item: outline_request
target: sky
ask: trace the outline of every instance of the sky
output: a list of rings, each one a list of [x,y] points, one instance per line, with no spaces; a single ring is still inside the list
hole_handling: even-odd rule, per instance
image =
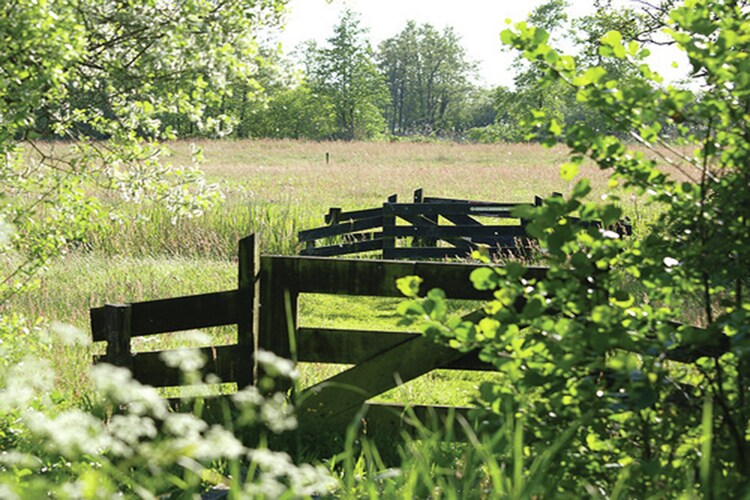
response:
[[[440,30],[448,26],[452,26],[460,36],[469,59],[479,63],[479,84],[485,86],[505,85],[512,86],[513,73],[511,66],[515,54],[503,50],[498,34],[506,28],[506,18],[516,22],[523,21],[531,11],[546,0],[310,0],[291,0],[288,5],[287,26],[280,39],[285,51],[289,53],[299,44],[307,40],[315,40],[323,44],[331,35],[343,9],[348,7],[360,14],[363,26],[369,30],[369,38],[374,49],[382,41],[399,33],[410,19],[420,23],[429,23]],[[655,48],[650,63],[669,80],[679,78],[685,70],[686,64],[679,52]],[[570,0],[569,16],[577,17],[592,12],[592,0]],[[615,5],[626,5],[629,0],[616,0]],[[673,61],[679,62],[680,67],[676,69],[671,66]]]

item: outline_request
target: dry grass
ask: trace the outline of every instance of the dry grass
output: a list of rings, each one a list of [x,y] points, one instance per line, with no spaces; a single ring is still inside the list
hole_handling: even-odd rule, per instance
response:
[[[211,179],[221,182],[230,196],[251,201],[294,205],[323,215],[330,205],[353,209],[380,205],[390,194],[397,194],[400,201],[411,201],[413,189],[422,188],[427,196],[464,198],[508,202],[530,202],[535,194],[545,196],[553,192],[567,192],[574,184],[560,179],[559,168],[567,159],[567,149],[562,146],[549,149],[537,144],[494,144],[347,142],[313,142],[278,140],[204,141],[194,143],[203,149],[207,162],[201,167]],[[582,167],[580,176],[590,178],[596,195],[605,190],[609,174],[589,162]],[[170,144],[174,151],[174,162],[186,162],[189,158],[190,142],[179,141]]]
[[[565,151],[561,148],[549,150],[537,145],[470,145],[466,144],[333,142],[327,143],[261,140],[253,141],[219,142],[207,141],[199,143],[209,161],[202,168],[211,178],[222,179],[229,185],[242,185],[255,197],[261,196],[271,202],[295,202],[308,207],[324,205],[338,206],[347,203],[346,208],[357,208],[382,203],[387,196],[397,193],[400,200],[410,200],[414,189],[421,187],[428,196],[461,197],[502,201],[528,201],[533,195],[565,190],[569,186],[559,178],[559,164],[564,161]],[[176,162],[185,158],[189,149],[186,142],[172,143]],[[326,165],[326,152],[331,160]]]

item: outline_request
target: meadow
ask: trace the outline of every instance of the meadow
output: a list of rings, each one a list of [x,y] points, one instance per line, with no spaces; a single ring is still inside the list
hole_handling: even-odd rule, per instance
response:
[[[203,162],[198,165],[210,182],[218,184],[225,197],[222,202],[199,217],[175,220],[163,207],[125,206],[111,199],[111,208],[122,216],[104,221],[97,229],[40,274],[36,290],[16,297],[7,307],[28,317],[66,322],[88,332],[88,309],[108,303],[132,302],[232,289],[236,282],[236,252],[239,239],[254,232],[259,238],[262,254],[297,254],[297,231],[323,225],[323,217],[331,206],[351,210],[380,206],[387,197],[396,193],[400,200],[410,201],[415,188],[423,188],[426,195],[521,203],[554,191],[565,192],[570,186],[558,174],[566,154],[563,148],[548,149],[532,144],[508,144],[486,145],[447,143],[298,142],[294,141],[241,141],[180,141],[167,144],[169,161],[176,167],[189,165],[196,147],[202,149]],[[395,329],[397,300],[349,301],[337,297],[303,296],[300,305],[300,325]],[[62,391],[79,396],[86,391],[86,369],[91,352],[65,352],[59,383]],[[454,391],[441,392],[440,403],[468,403],[477,384],[472,375],[453,377]],[[181,346],[188,341],[179,334],[134,340],[135,351]],[[432,392],[429,378],[409,385],[417,402],[426,402]],[[590,166],[585,173],[600,191],[606,184],[606,174]],[[230,343],[234,331],[226,328],[208,332],[216,343]],[[339,368],[315,366],[302,371],[314,379]],[[438,372],[432,378],[446,378]]]
[[[199,217],[176,220],[161,206],[126,205],[109,198],[113,214],[40,273],[34,290],[15,296],[6,306],[8,310],[39,321],[39,326],[55,320],[72,325],[89,337],[89,309],[108,303],[143,301],[236,288],[238,239],[254,232],[259,238],[262,254],[297,254],[297,231],[322,225],[329,207],[353,210],[378,206],[392,193],[409,202],[415,188],[424,188],[425,195],[505,202],[530,202],[537,195],[568,191],[573,185],[560,177],[559,168],[566,158],[566,149],[527,144],[387,143],[328,143],[262,140],[181,142],[168,143],[171,162],[176,166],[188,165],[196,146],[202,149],[205,160],[200,166],[209,181],[220,187],[225,199]],[[488,450],[498,444],[451,445],[443,433],[420,428],[417,441],[407,439],[399,449],[403,470],[394,481],[384,481],[381,475],[391,469],[378,450],[349,438],[345,453],[329,463],[350,498],[384,494],[442,496],[434,493],[444,487],[456,497],[485,497],[471,488],[498,484],[521,499],[524,485],[544,484],[545,455],[526,465],[520,427],[511,422],[506,428],[515,435],[500,435],[497,439],[506,440],[513,471],[506,471]],[[73,404],[89,405],[91,390],[89,371],[92,354],[102,353],[103,345],[83,347],[40,336],[42,329],[28,328],[21,337],[1,340],[16,345],[16,354],[30,353],[53,361],[56,369],[55,397]],[[350,299],[322,295],[300,296],[300,326],[399,330],[396,309],[400,299]],[[399,403],[469,405],[477,398],[479,385],[494,374],[435,371],[381,396],[377,399]],[[134,339],[135,352],[211,344],[227,344],[235,341],[235,328],[212,328],[199,339],[191,331]],[[305,387],[346,367],[303,363],[298,387]],[[634,219],[636,231],[656,215],[640,211],[638,197],[622,196],[624,213]],[[606,190],[609,174],[585,163],[580,174],[592,180],[592,196],[598,196]]]
[[[562,181],[558,168],[567,159],[564,147],[548,149],[536,144],[479,144],[392,142],[309,142],[269,140],[177,142],[168,143],[167,160],[177,167],[189,165],[197,147],[202,151],[203,161],[198,165],[210,182],[218,184],[225,200],[199,217],[176,220],[161,206],[124,205],[111,199],[111,208],[121,216],[109,219],[41,273],[35,291],[17,296],[7,307],[28,317],[66,322],[88,332],[88,309],[108,303],[133,302],[232,289],[236,282],[236,252],[239,239],[254,232],[259,238],[262,253],[291,255],[298,253],[297,231],[320,226],[330,206],[351,210],[380,206],[387,197],[395,193],[403,201],[411,201],[413,190],[421,187],[428,196],[509,202],[531,202],[534,196],[569,190],[573,182]],[[349,301],[337,297],[303,296],[300,305],[300,325],[395,329],[397,300]],[[91,352],[67,352],[62,363],[61,389],[78,396],[85,392],[85,375]],[[455,391],[441,392],[440,403],[468,403],[477,384],[472,375],[454,377]],[[133,341],[136,351],[185,345],[184,336],[176,334]],[[592,180],[595,196],[606,188],[608,173],[586,164],[580,174]],[[417,402],[427,402],[433,393],[429,379],[412,382]],[[224,328],[209,332],[215,343],[230,343],[234,331]],[[339,368],[316,366],[302,371],[314,379]],[[631,205],[622,207],[630,217],[638,216],[637,199],[631,198]],[[442,380],[443,374],[432,375]]]

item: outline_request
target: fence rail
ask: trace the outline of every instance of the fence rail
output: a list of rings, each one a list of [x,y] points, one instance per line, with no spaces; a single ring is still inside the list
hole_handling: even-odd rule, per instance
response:
[[[431,197],[424,197],[422,189],[414,191],[413,203],[398,203],[394,194],[382,207],[345,212],[338,208],[331,208],[324,218],[326,226],[298,232],[299,242],[305,245],[300,255],[335,256],[372,252],[381,252],[384,259],[437,259],[465,257],[480,245],[487,246],[494,254],[515,255],[528,251],[533,245],[533,240],[528,237],[525,230],[526,221],[513,216],[513,209],[523,205],[541,206],[543,200],[537,195],[532,203],[507,203]],[[623,222],[618,230],[624,234],[630,234],[632,230],[628,222]]]
[[[395,280],[408,274],[423,277],[424,289],[443,288],[451,299],[482,300],[491,298],[491,292],[474,290],[469,275],[482,264],[440,262],[340,259],[316,257],[259,255],[257,241],[251,236],[240,241],[238,287],[234,290],[184,297],[121,305],[109,305],[91,310],[92,340],[107,342],[106,354],[97,359],[130,368],[136,380],[155,386],[175,386],[180,384],[179,372],[163,363],[160,352],[131,352],[131,337],[215,326],[237,325],[237,342],[231,345],[205,347],[201,350],[209,361],[202,372],[217,374],[223,382],[235,382],[240,388],[256,382],[258,369],[254,354],[259,348],[301,362],[323,362],[355,365],[342,372],[305,389],[299,398],[302,403],[298,410],[302,425],[324,422],[329,426],[346,422],[371,398],[435,369],[492,370],[491,366],[478,359],[477,353],[464,353],[438,345],[431,340],[415,333],[352,329],[315,328],[298,324],[298,296],[307,293],[356,296],[400,297]],[[716,356],[727,350],[729,340],[724,336],[711,345],[693,345],[659,354],[673,360],[691,361],[703,356]],[[373,424],[380,414],[393,427],[394,405],[371,405]],[[547,274],[545,268],[529,268],[525,277],[541,279]],[[484,314],[482,310],[469,314],[468,319],[479,320]]]

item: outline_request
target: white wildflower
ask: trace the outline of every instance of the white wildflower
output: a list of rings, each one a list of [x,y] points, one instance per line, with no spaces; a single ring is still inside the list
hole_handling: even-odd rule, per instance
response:
[[[0,413],[29,407],[33,401],[40,401],[40,395],[49,394],[52,390],[54,383],[54,373],[47,361],[27,358],[20,363],[15,364],[10,367],[5,375],[5,387],[0,393]]]
[[[294,414],[294,408],[283,394],[279,393],[275,393],[271,398],[266,399],[262,406],[260,412],[262,420],[271,431],[277,434],[297,428],[297,420]]]
[[[96,456],[109,446],[111,442],[101,421],[91,414],[78,410],[70,410],[51,418],[38,411],[31,410],[24,413],[23,419],[33,433],[39,436],[45,437],[46,445],[51,449],[67,457],[76,458],[82,454]]]
[[[130,414],[123,415],[114,415],[108,425],[108,429],[112,436],[130,445],[135,445],[143,438],[152,439],[156,437],[157,433],[156,425],[153,419]]]
[[[202,353],[195,349],[176,349],[174,350],[163,351],[160,356],[167,366],[171,367],[178,368],[184,373],[194,373],[200,370],[205,364],[205,359]]]
[[[680,265],[679,261],[671,257],[665,257],[663,260],[664,265],[668,268],[674,267]]]
[[[234,460],[240,457],[246,450],[240,441],[229,431],[218,425],[213,425],[199,442],[195,452],[195,457],[200,460],[217,460],[222,458]]]
[[[164,423],[164,430],[175,436],[188,437],[192,438],[197,437],[208,428],[208,424],[206,422],[192,414],[186,413],[170,413]]]
[[[62,343],[67,346],[85,346],[90,344],[90,338],[81,329],[69,324],[54,322],[51,326],[51,330]]]
[[[132,379],[130,370],[103,363],[92,367],[91,371],[92,379],[97,390],[101,395],[115,403],[127,404],[129,412],[138,415],[151,415],[157,418],[165,418],[168,413],[168,404],[153,387],[145,386]]]
[[[280,376],[291,379],[296,379],[299,375],[292,361],[278,356],[270,351],[258,350],[255,354],[256,359],[269,376],[274,377]]]

